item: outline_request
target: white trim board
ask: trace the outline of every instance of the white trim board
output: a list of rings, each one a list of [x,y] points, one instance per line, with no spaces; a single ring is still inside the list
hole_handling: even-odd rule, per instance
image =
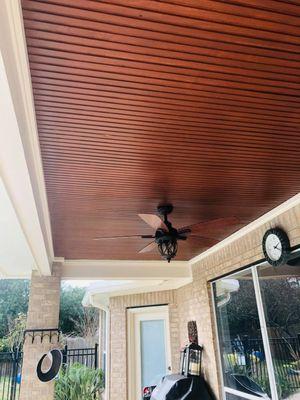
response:
[[[29,66],[21,5],[20,0],[2,0],[0,10],[0,49],[5,67],[13,106],[19,129],[21,133],[20,137],[23,147],[23,151],[26,163],[24,167],[29,175],[36,208],[39,218],[39,222],[43,235],[48,257],[51,263],[54,257],[51,228],[48,204],[46,192],[36,120],[30,72]],[[17,178],[22,179],[20,174]]]
[[[35,200],[21,138],[21,134],[15,112],[8,80],[7,73],[2,56],[2,52],[0,50],[0,119],[1,123],[0,136],[0,174],[6,190],[16,214],[22,230],[34,259],[35,264],[32,269],[38,269],[41,274],[47,275],[51,274],[51,268],[40,223],[40,219],[37,210]],[[14,272],[9,270],[8,275],[14,275]],[[0,38],[1,36],[1,27],[0,29]]]
[[[182,261],[174,261],[170,264],[164,261],[148,261],[126,260],[65,260],[62,264],[62,279],[98,280],[96,279],[105,280],[141,280],[166,279],[191,278],[191,268],[188,262]]]

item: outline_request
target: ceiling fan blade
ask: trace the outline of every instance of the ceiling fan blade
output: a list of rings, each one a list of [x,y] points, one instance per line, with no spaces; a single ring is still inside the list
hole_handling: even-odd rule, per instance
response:
[[[97,237],[92,239],[94,240],[98,240],[115,239],[122,239],[137,238],[148,239],[156,237],[152,235],[129,235],[127,236],[121,236],[103,237]]]
[[[139,253],[143,253],[152,251],[153,250],[157,247],[157,245],[155,241],[154,241],[150,243],[144,247],[139,251]]]
[[[192,232],[193,234],[196,233],[202,234],[203,233],[207,235],[208,233],[213,232],[213,233],[220,229],[223,229],[232,226],[236,225],[239,223],[239,219],[235,217],[225,217],[227,218],[222,218],[211,220],[204,221],[184,227],[178,229],[178,233],[180,234]]]
[[[202,245],[203,249],[205,247],[211,247],[215,245],[220,242],[220,240],[209,238],[201,236],[199,236],[191,234],[191,235],[188,236],[188,240],[193,239],[195,239],[199,241],[199,245]]]
[[[166,225],[157,215],[153,214],[138,214],[141,219],[142,219],[155,230],[162,229],[165,231],[168,231],[168,227]]]

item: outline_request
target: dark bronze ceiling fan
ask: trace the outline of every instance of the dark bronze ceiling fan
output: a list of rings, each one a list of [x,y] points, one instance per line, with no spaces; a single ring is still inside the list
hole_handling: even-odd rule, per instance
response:
[[[177,229],[173,227],[171,223],[168,219],[168,215],[173,211],[173,207],[170,203],[166,205],[157,206],[157,211],[160,216],[153,214],[138,214],[140,218],[155,230],[154,235],[133,235],[125,236],[97,237],[93,240],[120,239],[132,238],[153,239],[153,240],[140,250],[139,253],[149,252],[155,249],[157,246],[162,258],[169,262],[176,256],[178,248],[178,240],[186,240],[190,237],[194,237],[198,239],[204,247],[211,247],[220,241],[210,237],[206,237],[204,234],[211,230],[229,227],[238,224],[239,220],[235,217],[229,217],[204,221]]]

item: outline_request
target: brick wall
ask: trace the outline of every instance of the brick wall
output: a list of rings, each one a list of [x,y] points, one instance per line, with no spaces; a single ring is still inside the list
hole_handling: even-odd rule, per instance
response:
[[[123,388],[127,388],[126,366],[126,307],[130,306],[166,303],[171,304],[171,320],[172,350],[175,369],[178,364],[178,348],[187,341],[187,321],[196,319],[198,328],[199,342],[204,345],[203,365],[205,376],[217,397],[221,398],[220,383],[217,359],[216,334],[213,319],[213,311],[211,301],[210,285],[209,281],[220,276],[234,271],[240,268],[263,258],[261,246],[262,237],[267,229],[277,226],[281,227],[288,233],[292,246],[300,243],[300,205],[275,218],[249,234],[207,257],[193,266],[193,282],[175,291],[171,291],[119,297],[111,299],[111,345],[114,350],[111,361],[111,393],[110,400],[124,399]]]
[[[49,277],[41,277],[33,273],[31,280],[29,306],[27,318],[27,329],[57,328],[59,319],[60,285],[60,268],[57,266],[53,266],[53,276]],[[51,344],[47,337],[43,339],[43,343],[38,336],[32,344],[31,337],[27,335],[25,341],[23,350],[24,354],[23,358],[22,379],[20,395],[20,400],[53,400],[54,392],[54,382],[47,383],[43,383],[38,380],[36,373],[37,364],[42,355],[46,353],[51,349],[60,346],[57,342],[57,337],[53,339]]]

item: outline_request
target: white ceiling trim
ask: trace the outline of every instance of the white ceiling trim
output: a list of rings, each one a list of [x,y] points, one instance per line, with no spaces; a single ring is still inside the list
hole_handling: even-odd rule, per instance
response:
[[[17,120],[21,135],[27,167],[30,177],[31,183],[41,227],[45,241],[48,257],[52,263],[54,256],[51,227],[47,197],[37,128],[30,72],[24,28],[21,4],[19,0],[2,0],[0,10],[0,47],[6,71],[11,94]]]
[[[65,260],[62,264],[62,279],[97,280],[143,280],[168,279],[191,278],[191,268],[188,262],[184,261],[174,261],[170,264],[164,261],[148,261],[126,260]]]
[[[300,192],[286,201],[270,211],[255,220],[231,235],[226,238],[222,241],[200,254],[191,259],[189,262],[192,265],[196,263],[205,259],[205,258],[222,249],[241,238],[250,233],[261,226],[271,221],[275,218],[295,207],[300,205]]]

